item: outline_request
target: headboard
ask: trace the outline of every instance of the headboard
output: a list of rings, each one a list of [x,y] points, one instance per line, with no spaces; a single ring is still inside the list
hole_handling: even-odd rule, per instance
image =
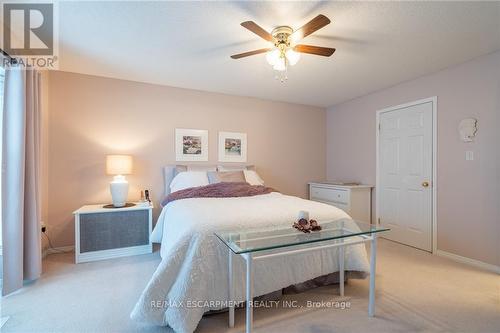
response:
[[[168,165],[163,167],[164,183],[164,193],[166,197],[170,192],[170,184],[173,179],[179,172],[188,171],[219,171],[242,170],[246,169],[249,170],[255,170],[255,165],[231,164],[211,165],[191,164],[189,165]]]

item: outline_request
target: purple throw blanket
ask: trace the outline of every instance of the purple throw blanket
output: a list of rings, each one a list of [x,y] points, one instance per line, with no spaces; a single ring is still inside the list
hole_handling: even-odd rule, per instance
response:
[[[162,207],[166,205],[170,202],[177,200],[191,198],[218,198],[241,197],[246,197],[266,194],[277,191],[269,187],[258,185],[251,185],[245,182],[222,182],[204,186],[189,188],[171,193],[161,202]]]

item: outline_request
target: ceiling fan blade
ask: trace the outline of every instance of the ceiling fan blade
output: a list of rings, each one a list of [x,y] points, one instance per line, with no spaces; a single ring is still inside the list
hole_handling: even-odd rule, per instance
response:
[[[271,50],[271,48],[262,48],[264,49],[260,49],[243,53],[232,55],[231,56],[232,59],[237,59],[254,55],[264,53]]]
[[[337,50],[335,48],[331,48],[315,46],[309,45],[299,44],[294,47],[294,50],[298,52],[311,54],[329,57]]]
[[[325,16],[321,14],[320,14],[307,23],[303,26],[295,31],[291,36],[293,41],[297,41],[307,36],[329,24],[332,21]]]
[[[241,23],[241,27],[242,26],[266,40],[274,43],[274,39],[271,34],[255,23],[256,22],[250,21],[246,21]]]

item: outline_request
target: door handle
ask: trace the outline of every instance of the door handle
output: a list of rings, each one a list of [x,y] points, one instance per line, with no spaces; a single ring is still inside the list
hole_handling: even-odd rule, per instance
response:
[[[427,181],[423,181],[425,182],[422,182],[422,186],[426,188],[430,185],[429,184]]]

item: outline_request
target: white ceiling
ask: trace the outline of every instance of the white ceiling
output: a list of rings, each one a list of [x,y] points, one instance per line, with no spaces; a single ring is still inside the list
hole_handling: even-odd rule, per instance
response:
[[[62,2],[59,6],[60,70],[208,91],[319,106],[329,106],[451,66],[490,52],[500,49],[500,2],[492,2],[235,2]],[[331,58],[303,55],[299,63],[289,71],[289,80],[283,84],[274,79],[274,75],[263,54],[237,60],[229,59],[231,54],[267,47],[267,43],[238,24],[251,19],[269,31],[276,25],[290,25],[296,29],[320,13],[329,17],[333,22],[302,41],[307,44],[334,47],[338,50]]]

